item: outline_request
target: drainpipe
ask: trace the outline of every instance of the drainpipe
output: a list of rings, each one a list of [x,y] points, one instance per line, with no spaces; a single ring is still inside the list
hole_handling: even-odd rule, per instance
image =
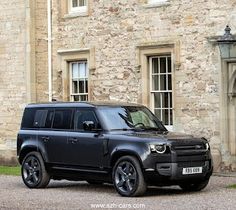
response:
[[[47,0],[47,11],[48,27],[48,38],[47,36],[48,42],[48,88],[49,102],[53,101],[52,100],[52,21],[51,4],[51,0]]]

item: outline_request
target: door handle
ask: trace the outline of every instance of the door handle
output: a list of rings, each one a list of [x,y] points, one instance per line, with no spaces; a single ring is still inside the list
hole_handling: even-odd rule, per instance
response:
[[[78,141],[78,139],[76,138],[69,138],[68,141],[69,143],[76,144]]]
[[[42,137],[42,140],[45,142],[47,142],[51,139],[48,137]]]

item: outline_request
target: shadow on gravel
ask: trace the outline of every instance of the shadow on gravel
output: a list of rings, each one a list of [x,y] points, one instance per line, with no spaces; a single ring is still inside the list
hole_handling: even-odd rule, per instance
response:
[[[112,184],[95,185],[89,184],[86,182],[66,182],[66,183],[62,181],[63,182],[54,182],[49,184],[48,189],[63,189],[77,191],[81,192],[86,191],[86,192],[91,191],[89,192],[94,192],[98,191],[102,193],[111,193],[115,195],[118,195],[114,188]],[[189,192],[187,193],[181,190],[180,188],[176,187],[149,187],[147,190],[147,191],[143,197],[160,196],[180,195],[199,193],[202,193],[200,192]]]

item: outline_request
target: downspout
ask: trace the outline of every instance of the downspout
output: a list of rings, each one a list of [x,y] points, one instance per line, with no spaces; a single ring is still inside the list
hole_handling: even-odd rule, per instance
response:
[[[48,38],[47,36],[48,42],[48,88],[49,102],[53,101],[52,100],[52,21],[51,4],[51,0],[47,0],[47,11],[48,27]]]

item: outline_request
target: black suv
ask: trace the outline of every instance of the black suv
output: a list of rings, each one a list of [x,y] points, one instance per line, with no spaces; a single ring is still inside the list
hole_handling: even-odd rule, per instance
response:
[[[85,180],[91,184],[113,183],[118,193],[124,196],[136,196],[141,195],[146,191],[147,185],[163,186],[170,185],[179,185],[183,190],[192,191],[199,191],[206,187],[213,170],[212,161],[209,144],[205,138],[195,138],[191,136],[169,132],[157,118],[144,106],[133,104],[87,103],[75,103],[62,103],[34,104],[28,105],[25,109],[20,130],[18,134],[17,143],[17,153],[19,161],[22,166],[22,177],[26,186],[30,188],[41,188],[46,187],[51,179],[59,180],[63,179],[72,180]]]

